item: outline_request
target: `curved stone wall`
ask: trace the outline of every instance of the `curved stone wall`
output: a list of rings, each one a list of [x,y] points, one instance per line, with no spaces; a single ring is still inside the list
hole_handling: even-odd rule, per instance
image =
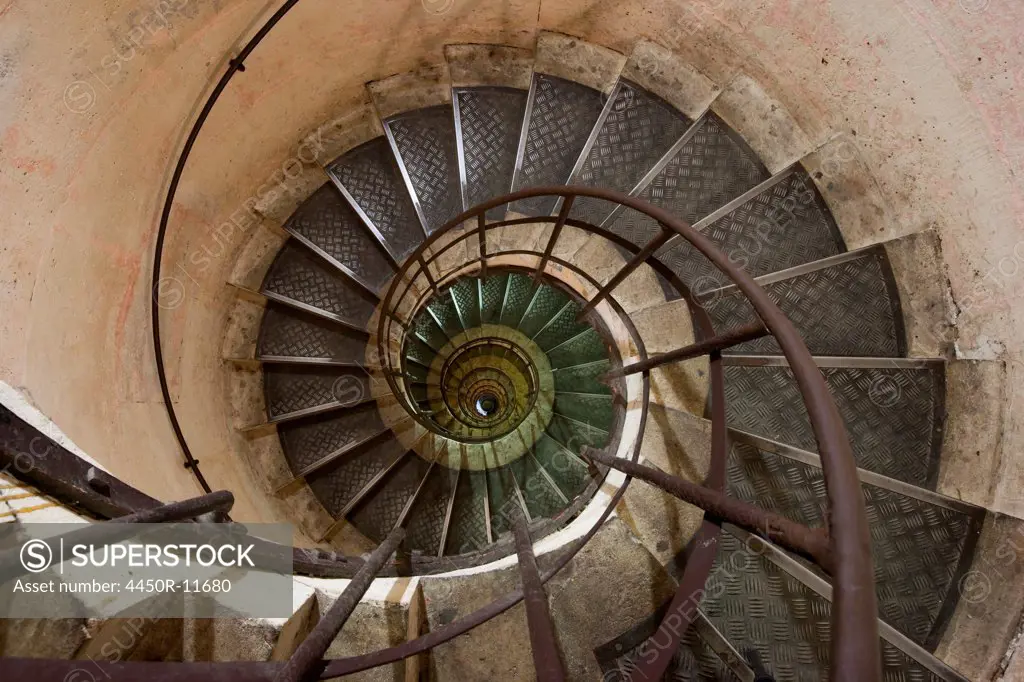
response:
[[[224,331],[237,294],[227,285],[242,245],[255,235],[264,238],[311,188],[311,157],[341,152],[348,143],[337,133],[352,121],[332,119],[366,105],[364,82],[443,63],[443,44],[485,42],[531,48],[538,28],[567,32],[626,53],[643,36],[677,52],[726,89],[717,106],[773,166],[788,163],[837,138],[843,141],[818,178],[848,213],[835,212],[851,248],[934,228],[941,244],[948,309],[943,316],[955,322],[955,352],[959,357],[997,362],[1007,399],[992,406],[993,427],[1005,430],[987,457],[988,507],[1024,517],[1024,421],[1013,408],[1024,398],[1024,311],[1016,303],[1023,278],[1024,122],[1021,105],[1024,59],[1020,56],[1024,6],[995,0],[825,2],[716,0],[596,1],[415,0],[390,2],[302,0],[231,83],[198,142],[179,189],[166,245],[163,283],[155,298],[163,308],[164,353],[180,419],[211,486],[235,490],[238,518],[268,520],[285,517],[234,457],[237,421],[225,399],[233,371],[224,364]],[[6,210],[0,268],[5,293],[0,304],[0,377],[18,388],[83,448],[116,474],[165,499],[196,492],[167,421],[156,377],[149,330],[151,261],[159,215],[174,160],[198,107],[230,56],[278,4],[259,6],[237,0],[83,1],[72,3],[5,1],[0,7],[0,201]]]

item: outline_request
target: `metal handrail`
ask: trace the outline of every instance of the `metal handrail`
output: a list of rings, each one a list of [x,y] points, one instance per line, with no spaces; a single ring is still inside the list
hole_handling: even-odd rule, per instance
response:
[[[804,399],[821,456],[829,502],[830,544],[835,581],[832,644],[833,681],[874,680],[880,679],[877,615],[867,522],[848,438],[832,398],[809,352],[793,325],[749,275],[729,262],[728,257],[702,235],[663,210],[623,194],[587,188],[540,188],[498,198],[467,212],[430,237],[416,254],[422,264],[422,250],[457,223],[476,215],[482,238],[487,228],[485,211],[521,198],[546,195],[562,197],[562,209],[537,271],[543,271],[562,226],[581,224],[567,217],[576,196],[605,199],[640,211],[660,222],[659,238],[672,233],[682,236],[722,271],[744,293],[785,354]],[[161,344],[159,295],[163,249],[177,188],[201,129],[233,76],[244,69],[244,61],[299,0],[286,0],[228,64],[193,124],[172,173],[157,230],[152,279],[152,331],[158,379],[168,416],[188,468],[206,493],[212,491],[188,445],[171,400]],[[65,455],[56,468],[33,480],[47,492],[59,493],[102,514],[138,512],[159,503],[110,476],[90,473],[78,457],[60,448]],[[332,662],[320,677],[361,670],[423,652],[505,611],[523,598],[521,592],[511,594],[461,620],[404,645],[373,654]],[[720,353],[724,342],[707,330],[711,322],[701,310],[693,310],[697,329],[711,349],[712,468],[708,487],[722,490],[726,444]],[[139,671],[130,664],[107,664],[110,680],[160,679],[157,671],[173,665],[178,673],[194,668],[197,679],[269,679],[276,664],[167,664]],[[699,548],[690,558],[681,586],[670,608],[670,615],[683,607],[707,578],[718,530],[716,519],[707,519],[699,532]],[[659,246],[652,241],[642,251],[604,231],[604,236],[635,254],[627,268],[646,262],[675,286],[692,305],[692,297],[674,274],[651,257]],[[303,567],[324,575],[350,574],[357,564],[327,557],[295,554]],[[608,517],[628,486],[628,477],[594,527],[541,578],[542,583],[565,565]],[[53,676],[63,661],[24,661],[20,678]],[[119,492],[116,500],[91,488],[97,480]],[[656,657],[663,670],[678,644],[680,632],[674,632],[670,654]],[[641,429],[646,421],[649,380],[643,372],[644,397]],[[604,296],[629,274],[625,268],[601,292]],[[639,456],[639,439],[632,459]],[[481,264],[486,267],[485,253],[481,252]]]
[[[631,462],[598,452],[587,453],[592,460],[623,471],[628,477],[588,533],[568,547],[551,569],[531,580],[528,591],[517,590],[459,620],[406,643],[373,653],[329,662],[321,660],[320,643],[333,639],[344,624],[345,615],[325,618],[312,634],[301,665],[215,663],[193,668],[195,679],[221,679],[229,669],[236,679],[326,679],[393,662],[421,653],[475,628],[527,598],[530,617],[543,622],[543,584],[565,566],[609,517],[634,475],[709,511],[699,536],[712,551],[700,554],[701,546],[691,556],[679,590],[662,625],[666,624],[678,606],[693,600],[707,578],[719,523],[728,521],[807,556],[821,564],[834,578],[832,680],[844,682],[880,679],[880,664],[877,616],[866,521],[852,455],[842,422],[812,357],[791,323],[760,287],[703,236],[665,212],[635,198],[604,190],[574,187],[531,189],[497,198],[464,213],[433,234],[409,261],[428,268],[424,251],[466,219],[500,205],[535,196],[558,196],[567,199],[583,196],[606,199],[645,213],[698,249],[742,290],[785,353],[801,390],[818,441],[830,504],[831,534],[794,523],[723,494],[726,447],[724,400],[720,351],[757,334],[759,329],[732,330],[716,336],[706,311],[695,302],[686,287],[653,256],[654,249],[616,242],[647,258],[633,257],[623,269],[646,263],[671,281],[689,303],[701,341],[675,354],[677,359],[711,353],[712,471],[703,487],[636,464],[642,439],[637,438]],[[620,316],[639,343],[643,390],[641,428],[646,422],[649,394],[649,360],[636,328],[606,285],[589,303],[602,298]],[[361,567],[349,588],[363,591],[367,580],[380,571],[403,531],[400,526]],[[537,668],[556,678],[558,650],[553,636],[532,638]],[[550,255],[564,224],[584,226],[616,243],[610,232],[569,219],[565,209],[559,215],[541,262],[573,267]],[[674,643],[631,674],[631,679],[656,679],[667,667],[678,644],[678,631]],[[158,680],[181,679],[188,664],[165,663],[147,667],[147,677]],[[59,666],[58,662],[14,659],[12,664],[26,676]],[[131,664],[98,664],[111,680],[129,679],[139,671]],[[516,521],[517,550],[527,578],[533,570],[520,519]],[[355,595],[343,596],[335,606],[349,610]],[[489,229],[517,221],[503,221],[489,226],[480,222],[477,229]],[[384,302],[387,311],[397,284],[393,284]],[[624,281],[628,273],[619,272],[609,283]],[[386,332],[387,316],[382,316],[378,332]],[[523,251],[489,253],[485,259]],[[11,453],[5,450],[0,462]]]
[[[787,359],[803,399],[818,446],[826,487],[829,527],[825,532],[770,537],[813,558],[834,577],[834,598],[832,650],[833,679],[837,682],[868,680],[880,676],[877,612],[868,524],[851,446],[842,420],[820,371],[796,328],[761,286],[708,238],[671,213],[638,198],[608,189],[577,186],[552,186],[527,189],[491,199],[461,213],[430,235],[411,255],[397,273],[384,298],[378,324],[379,357],[391,360],[387,344],[395,321],[405,329],[393,311],[400,307],[419,273],[410,272],[414,265],[427,274],[430,264],[458,243],[477,235],[479,244],[486,244],[486,231],[514,223],[551,221],[551,217],[486,223],[487,211],[533,197],[557,197],[561,206],[536,274],[542,276],[576,197],[599,199],[640,212],[658,222],[660,230],[588,302],[584,310],[592,310],[601,300],[610,300],[611,292],[641,265],[657,262],[656,251],[669,237],[680,236],[704,256],[743,293],[764,325],[764,332],[773,336]],[[719,355],[723,349],[764,334],[754,325],[703,340],[702,354]],[[745,527],[763,522],[762,531],[779,530],[779,520],[769,520],[755,508],[744,510],[733,504],[733,515],[716,503],[716,515]],[[470,221],[476,223],[435,253],[429,249],[453,230]],[[480,251],[479,269],[501,253]],[[401,393],[392,371],[384,374],[394,394]],[[409,320],[420,310],[418,305],[409,309]],[[616,466],[610,458],[603,458],[604,465]],[[429,276],[432,291],[437,291],[435,280]],[[713,437],[725,441],[724,430]],[[687,290],[688,301],[695,303]]]

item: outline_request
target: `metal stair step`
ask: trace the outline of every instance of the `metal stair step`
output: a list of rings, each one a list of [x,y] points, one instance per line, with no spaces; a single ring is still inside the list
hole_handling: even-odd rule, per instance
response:
[[[401,263],[423,240],[425,235],[397,163],[387,139],[381,135],[348,152],[328,165],[326,170],[342,192],[368,225],[395,261]]]
[[[527,276],[520,273],[510,273],[507,277],[507,283],[500,310],[499,324],[517,328],[534,296],[534,289],[532,280]]]
[[[879,616],[921,646],[934,648],[958,597],[959,566],[968,565],[983,518],[966,508],[958,509],[932,503],[874,485],[863,484],[863,492],[871,533]],[[812,527],[823,526],[827,502],[823,472],[817,467],[758,448],[751,444],[735,442],[730,456],[727,474],[728,494]],[[804,562],[823,578],[828,578],[817,566]]]
[[[703,227],[700,231],[754,277],[788,269],[842,253],[845,249],[841,234],[812,182],[803,169],[796,167],[774,184],[720,218]],[[681,238],[658,251],[658,258],[680,276],[683,281],[699,295],[729,285],[730,281],[705,257]]]
[[[552,319],[562,311],[570,301],[569,297],[564,292],[549,286],[541,285],[536,288],[533,296],[518,326],[519,330],[526,336],[531,339],[545,328]]]
[[[394,272],[391,265],[356,212],[348,203],[333,184],[328,183],[322,186],[300,205],[284,225],[286,230],[316,247],[374,292],[379,292]]]
[[[598,125],[592,132],[587,145],[578,161],[568,184],[630,192],[651,168],[655,166],[694,122],[656,95],[625,79],[620,79],[607,102]],[[616,205],[600,199],[577,198],[569,216],[599,225],[613,210]]]
[[[336,321],[358,330],[364,330],[373,313],[374,304],[360,287],[301,246],[293,242],[287,242],[275,259],[264,281],[261,291],[264,295],[289,305],[294,305]]]
[[[604,98],[599,91],[569,80],[541,73],[535,73],[527,105],[526,121],[519,144],[513,191],[542,186],[564,184],[569,177],[603,108]],[[513,211],[528,215],[548,215],[554,207],[555,198],[539,197],[535,199],[517,202],[511,207]]]
[[[901,362],[881,358],[851,366],[845,358],[817,358],[819,366],[846,426],[858,467],[934,491],[938,479],[945,409],[945,372],[942,360]],[[761,366],[755,363],[772,362],[773,358],[728,356],[724,370],[727,417],[729,426],[810,451],[815,451],[817,446],[799,389],[789,368],[784,363]]]
[[[638,197],[673,213],[691,225],[768,178],[769,173],[741,138],[714,114],[708,113],[701,119],[699,128],[648,182],[639,193]],[[646,244],[658,229],[657,223],[642,214],[631,209],[621,209],[605,222],[609,229],[640,246]]]
[[[411,454],[403,459],[366,501],[356,506],[351,512],[348,517],[352,524],[375,543],[380,543],[391,532],[402,515],[404,509],[423,481],[428,472],[429,463],[416,454]],[[436,554],[436,542],[433,547],[410,547],[432,554]]]
[[[366,337],[321,318],[270,302],[265,310],[257,344],[257,355],[261,358],[287,358],[331,360],[358,363],[364,362]]]
[[[828,679],[829,669],[831,633],[831,596],[827,589],[813,589],[799,565],[778,556],[778,550],[759,544],[748,545],[744,540],[750,536],[727,526],[720,539],[720,547],[700,606],[710,621],[736,650],[755,649],[775,682],[799,682]],[[882,678],[888,680],[926,680],[930,682],[959,682],[965,679],[922,650],[893,644],[890,640],[896,639],[883,630],[882,645]],[[798,579],[793,571],[799,572],[803,579]]]
[[[395,151],[416,211],[427,233],[431,233],[461,212],[459,172],[453,110],[449,103],[414,110],[391,117],[384,122],[385,131]]]
[[[456,114],[463,202],[463,208],[467,209],[492,198],[508,193],[511,189],[519,142],[529,91],[514,88],[498,87],[456,88],[453,98]],[[490,220],[501,220],[505,214],[505,207],[497,207],[486,214]]]
[[[906,350],[899,299],[883,248],[872,247],[863,251],[851,252],[762,278],[759,282],[796,327],[812,354],[826,356],[901,357]],[[703,293],[702,300],[717,329],[731,329],[755,321],[753,309],[738,289],[730,288]],[[772,336],[734,346],[725,352],[736,354],[782,354]]]
[[[370,397],[370,378],[365,370],[355,367],[327,367],[280,365],[267,365],[263,370],[267,415],[270,422],[276,422],[292,418],[297,414],[333,406],[338,407],[357,404]]]
[[[445,551],[445,555],[456,555],[478,551],[489,544],[487,529],[488,525],[484,511],[487,498],[486,474],[481,471],[464,471],[459,478],[448,537]]]

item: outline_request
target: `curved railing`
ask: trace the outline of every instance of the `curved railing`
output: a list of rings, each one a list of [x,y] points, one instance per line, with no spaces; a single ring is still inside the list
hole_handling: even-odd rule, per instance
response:
[[[518,199],[547,195],[562,198],[559,216],[500,222],[501,226],[551,221],[555,226],[538,270],[543,273],[548,262],[572,266],[550,255],[561,228],[567,224],[596,232],[633,255],[629,261],[588,303],[587,311],[604,302],[624,314],[609,293],[645,262],[682,294],[691,306],[698,343],[648,359],[640,344],[640,361],[618,369],[619,375],[642,374],[644,424],[649,396],[648,370],[662,364],[710,354],[712,467],[703,487],[636,464],[641,441],[638,437],[630,460],[589,452],[590,459],[628,474],[595,524],[583,536],[565,548],[547,571],[538,572],[524,519],[513,519],[516,546],[523,572],[523,587],[471,614],[409,642],[373,653],[327,662],[322,657],[374,576],[381,573],[405,532],[400,526],[365,561],[317,551],[295,550],[296,571],[323,577],[349,577],[353,579],[333,608],[287,663],[93,663],[112,682],[151,680],[290,680],[331,678],[394,662],[427,651],[475,628],[525,599],[531,628],[538,680],[563,679],[542,585],[565,566],[609,518],[634,475],[708,511],[677,592],[659,628],[658,641],[669,642],[628,675],[634,680],[661,679],[694,612],[715,555],[720,524],[726,520],[819,562],[833,579],[832,642],[832,679],[838,682],[875,682],[880,679],[880,653],[868,527],[854,461],[843,423],[820,372],[797,331],[765,291],[703,235],[660,208],[623,194],[580,187],[552,187],[529,190],[494,199],[459,216],[424,242],[416,256],[457,225],[476,216],[478,233],[486,241],[486,211]],[[805,403],[821,456],[829,502],[829,530],[811,529],[723,495],[727,443],[721,350],[767,333],[774,336],[787,359]],[[166,410],[186,463],[206,492],[211,491],[185,438],[171,399],[161,345],[159,296],[163,249],[177,188],[199,134],[221,94],[255,48],[299,0],[286,0],[227,65],[193,124],[172,173],[157,232],[152,275],[152,330],[157,371]],[[89,464],[51,441],[53,455],[18,475],[44,491],[107,519],[164,508],[159,502]],[[747,298],[763,323],[716,334],[709,318],[677,276],[654,257],[656,250],[677,234],[709,259]],[[577,196],[604,199],[649,215],[662,229],[643,249],[604,229],[567,218]],[[2,664],[14,679],[65,679],[78,665],[71,661],[36,659],[5,659]],[[13,432],[4,434],[8,445],[0,454],[0,464],[12,464],[18,438],[44,436],[22,421]],[[0,431],[20,421],[4,410]]]
[[[867,521],[851,449],[842,421],[821,374],[798,332],[765,291],[708,239],[672,215],[641,200],[611,191],[569,186],[531,189],[496,198],[465,212],[432,234],[406,262],[408,268],[421,267],[425,278],[429,263],[473,235],[484,245],[488,230],[525,223],[551,222],[554,226],[543,252],[522,250],[489,252],[485,248],[467,262],[482,269],[492,257],[511,254],[532,255],[537,261],[537,274],[542,276],[549,264],[570,270],[587,279],[598,293],[588,298],[584,314],[605,303],[624,321],[638,349],[638,361],[613,371],[619,376],[642,375],[642,426],[646,421],[649,396],[648,372],[657,366],[709,354],[713,462],[704,486],[637,464],[643,434],[638,435],[629,459],[591,450],[584,453],[591,461],[626,473],[626,479],[587,533],[561,550],[552,568],[540,574],[533,556],[531,535],[521,514],[511,519],[524,586],[471,614],[409,642],[373,653],[328,662],[321,659],[374,576],[380,573],[406,533],[401,522],[367,560],[346,564],[356,569],[350,584],[329,613],[287,663],[148,664],[145,676],[157,680],[183,679],[193,667],[197,679],[219,679],[230,672],[232,679],[268,679],[293,680],[335,677],[395,662],[426,651],[467,632],[525,600],[530,629],[543,634],[531,637],[539,680],[564,679],[542,585],[561,570],[593,536],[614,510],[634,476],[707,511],[677,592],[659,627],[658,642],[668,642],[654,656],[644,657],[628,675],[631,680],[660,679],[696,611],[715,553],[720,524],[728,522],[817,562],[833,578],[832,680],[847,682],[880,679],[877,616]],[[802,393],[821,456],[829,502],[829,529],[810,528],[723,494],[727,442],[721,350],[767,334],[773,335],[786,357]],[[648,358],[639,334],[612,293],[632,273],[645,263],[666,280],[689,304],[698,341],[690,346]],[[743,328],[716,332],[707,314],[676,275],[656,258],[656,251],[676,234],[688,242],[720,270],[746,296],[762,322]],[[551,256],[565,224],[592,231],[633,255],[603,287],[573,264]],[[641,248],[607,230],[568,218],[575,197],[603,199],[638,211],[657,221],[662,229]],[[558,215],[487,223],[484,217],[491,208],[536,196],[557,196],[562,204]],[[391,312],[404,282],[406,293],[416,275],[395,277],[385,301],[377,332],[388,340],[391,324],[403,325],[401,317]],[[134,679],[143,672],[135,663],[99,664],[112,681]],[[12,663],[26,676],[45,670],[61,670],[72,662],[17,660]],[[160,505],[141,501],[136,491],[119,495],[117,510],[134,514]],[[97,476],[105,489],[131,490],[125,484],[91,469],[81,488],[95,490]],[[451,231],[475,217],[478,223],[427,257],[423,254]],[[58,485],[69,470],[66,465],[50,473]],[[33,482],[45,489],[57,487],[36,473]],[[388,383],[400,394],[395,372],[388,372]],[[115,516],[107,498],[105,516]],[[451,277],[467,273],[456,268]]]

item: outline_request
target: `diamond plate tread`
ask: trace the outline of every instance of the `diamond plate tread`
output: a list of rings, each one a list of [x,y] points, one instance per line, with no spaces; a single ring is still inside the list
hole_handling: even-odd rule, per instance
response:
[[[368,232],[357,214],[332,184],[324,185],[299,206],[284,226],[289,230],[305,237],[348,268],[376,291],[380,290],[394,271],[380,248]]]
[[[480,316],[481,323],[489,323],[497,320],[501,312],[504,301],[509,275],[503,274],[488,277],[484,280],[479,280]]]
[[[375,542],[382,542],[393,529],[399,518],[403,509],[427,473],[429,464],[419,456],[406,456],[399,465],[387,475],[366,501],[360,503],[349,516],[351,523],[361,532]]]
[[[883,619],[923,647],[938,619],[940,610],[950,589],[955,589],[955,575],[968,539],[971,520],[966,514],[870,485],[862,485],[871,535],[879,613]],[[820,469],[744,444],[736,444],[729,460],[727,481],[730,495],[813,527],[824,526],[824,511],[828,503],[823,473]],[[828,577],[815,566],[811,567],[823,577]]]
[[[453,300],[450,295],[445,292],[443,294],[434,298],[428,305],[431,311],[440,323],[443,331],[448,338],[454,337],[464,330]]]
[[[406,542],[410,549],[420,551],[432,556],[437,555],[443,532],[454,472],[444,467],[436,466],[430,476],[409,514]]]
[[[605,384],[601,383],[600,378],[611,369],[611,362],[606,360],[573,367],[561,368],[554,372],[556,392],[566,391],[580,393],[611,393],[610,388]]]
[[[756,649],[767,669],[777,682],[826,682],[829,678],[829,661],[831,604],[777,565],[745,547],[742,541],[727,532],[722,532],[717,558],[706,586],[701,607],[711,622],[737,650]],[[938,677],[883,640],[882,645],[882,681],[887,682],[942,682]]]
[[[309,482],[310,489],[333,518],[338,519],[345,507],[377,474],[388,466],[406,450],[398,440],[391,437],[379,441],[369,446],[366,450],[355,453],[349,458],[345,458],[337,464],[317,473]]]
[[[413,187],[429,233],[443,225],[460,213],[462,209],[453,109],[450,103],[416,110],[389,119],[387,123]]]
[[[525,90],[506,88],[480,87],[460,91],[456,94],[459,103],[464,163],[466,176],[465,205],[471,207],[510,191],[528,94]],[[493,219],[500,219],[505,212],[502,206],[487,213]]]
[[[697,132],[679,151],[638,196],[642,199],[667,210],[691,225],[770,177],[769,173],[750,149],[723,121],[713,114],[708,114]],[[609,229],[640,246],[646,244],[658,229],[657,223],[643,214],[626,208],[609,224]]]
[[[553,368],[571,367],[597,361],[607,357],[609,353],[599,333],[593,328],[588,326],[586,332],[574,337],[569,337],[569,340],[547,352],[548,359]]]
[[[445,553],[451,555],[474,552],[487,546],[487,538],[483,503],[486,496],[486,476],[484,472],[472,471],[462,471],[459,479]]]
[[[524,500],[532,518],[552,518],[566,507],[566,504],[552,488],[551,484],[541,471],[534,457],[530,456],[523,458],[523,478],[519,481]]]
[[[514,463],[497,469],[489,469],[487,474],[490,498],[490,508],[492,535],[496,541],[503,535],[510,532],[512,515],[518,513],[521,508],[520,500],[516,494],[510,471],[512,468],[518,469],[516,476],[521,478],[522,459]]]
[[[272,418],[302,410],[338,402],[353,404],[370,395],[370,378],[362,368],[289,366],[285,365],[268,365],[263,368],[265,396],[268,416]]]
[[[424,311],[414,319],[410,327],[410,334],[406,336],[405,347],[405,354],[429,365],[437,350],[443,348],[448,341],[448,337],[431,316]]]
[[[694,122],[660,98],[628,80],[622,79],[618,85],[612,105],[580,170],[572,180],[572,184],[590,187],[600,187],[629,193],[638,182],[670,149]],[[570,216],[597,225],[612,212],[615,205],[604,200],[581,197],[575,200]]]
[[[581,308],[577,303],[573,303],[557,313],[542,331],[536,334],[533,340],[543,350],[556,347],[562,343],[577,336],[590,327],[585,323],[576,321]]]
[[[570,394],[561,392],[555,394],[554,411],[579,422],[593,426],[607,432],[611,431],[614,421],[614,408],[613,397],[609,394]]]
[[[517,327],[532,299],[534,294],[533,282],[528,276],[518,273],[509,273],[508,278],[508,285],[504,296],[499,320],[502,325]]]
[[[563,308],[569,301],[569,297],[563,292],[550,286],[542,285],[536,288],[535,294],[519,325],[519,330],[529,338],[533,338]]]
[[[373,312],[373,304],[355,283],[342,276],[339,272],[295,242],[289,240],[277,255],[263,283],[263,291],[279,294],[340,317],[346,322],[361,329],[365,328]]]
[[[552,437],[545,433],[540,436],[535,445],[534,455],[539,465],[543,467],[570,501],[583,492],[591,479],[588,467],[579,459],[566,452]]]
[[[405,375],[411,380],[416,381],[425,382],[427,377],[428,371],[427,367],[421,364],[417,364],[412,362],[407,362],[404,369]],[[410,358],[417,354],[423,354],[422,348],[425,348],[422,343],[419,343],[416,350],[406,356]],[[429,366],[429,361],[426,362]]]
[[[818,260],[844,252],[845,245],[831,216],[806,173],[800,170],[708,226],[702,232],[730,257],[731,261],[756,277]],[[704,292],[728,285],[731,281],[687,242],[683,241],[659,252],[657,257],[672,269],[694,291]]]
[[[945,387],[943,367],[930,368],[821,368],[823,375],[847,428],[855,458],[859,467],[933,491],[937,483],[942,436]],[[729,426],[810,451],[817,452],[817,445],[800,393],[789,367],[725,366],[724,371],[727,415]]]
[[[897,357],[903,355],[904,345],[900,323],[899,304],[883,252],[874,249],[861,257],[763,286],[769,295],[797,328],[812,354],[826,356]],[[703,297],[704,307],[708,310],[716,329],[726,330],[751,322],[755,319],[753,310],[740,291],[732,289],[720,295],[713,293]],[[782,354],[773,337],[766,337],[732,347],[724,352],[746,354]]]
[[[283,450],[293,474],[329,455],[339,449],[383,431],[384,427],[374,405],[367,404],[338,412],[308,418],[280,425],[278,431]]]
[[[465,278],[457,281],[450,288],[450,295],[455,302],[461,323],[467,330],[480,325],[480,308],[478,279],[472,278]]]
[[[328,166],[328,170],[340,181],[385,240],[397,260],[402,261],[426,238],[386,137],[380,136],[348,152]]]
[[[354,333],[342,329],[327,320],[270,302],[267,307],[262,320],[257,350],[258,356],[282,356],[316,358],[330,358],[343,361],[364,362],[366,341]]]
[[[549,436],[576,454],[580,454],[583,445],[600,448],[607,444],[609,440],[609,433],[598,426],[570,420],[556,412],[549,423],[546,431]]]
[[[679,648],[674,655],[662,680],[666,682],[741,682],[722,660],[697,634],[694,628],[690,627],[683,633]],[[658,648],[657,643],[653,638],[648,638],[632,649],[626,652],[609,665],[603,666],[604,672],[601,682],[625,682],[630,678],[630,674],[638,670],[640,660],[650,657]]]
[[[534,187],[565,184],[603,108],[603,95],[598,91],[574,82],[537,72],[534,76],[532,106],[528,123],[522,163],[516,178],[514,191]],[[527,215],[548,215],[557,200],[547,196],[514,203],[512,210]]]

